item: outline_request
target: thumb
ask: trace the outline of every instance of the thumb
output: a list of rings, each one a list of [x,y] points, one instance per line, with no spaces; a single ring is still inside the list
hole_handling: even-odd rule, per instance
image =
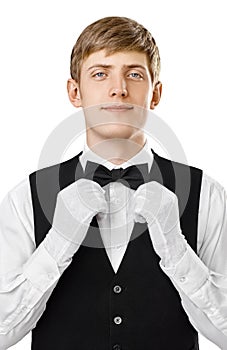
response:
[[[142,214],[141,215],[141,211],[138,205],[135,205],[134,208],[133,214],[133,218],[135,222],[144,223],[146,222],[146,220]]]

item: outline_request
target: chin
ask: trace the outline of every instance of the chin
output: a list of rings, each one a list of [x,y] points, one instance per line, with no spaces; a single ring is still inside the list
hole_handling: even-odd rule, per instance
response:
[[[113,138],[120,139],[127,139],[131,138],[134,133],[135,133],[135,129],[131,127],[126,125],[108,124],[108,126],[100,126],[95,128],[95,133],[99,135],[101,138],[108,139],[115,139]]]

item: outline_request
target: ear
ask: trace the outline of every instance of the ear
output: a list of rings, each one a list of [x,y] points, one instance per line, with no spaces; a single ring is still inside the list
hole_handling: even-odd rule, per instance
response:
[[[72,103],[74,107],[78,107],[77,108],[82,106],[81,98],[79,88],[79,84],[73,79],[68,79],[67,84],[67,89],[70,102]]]
[[[150,109],[155,109],[155,108],[158,104],[161,98],[162,90],[162,84],[159,80],[155,85],[153,92],[152,101],[151,99]]]

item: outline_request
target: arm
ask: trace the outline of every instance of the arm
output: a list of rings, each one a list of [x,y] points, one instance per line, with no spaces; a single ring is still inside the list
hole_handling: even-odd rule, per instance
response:
[[[189,246],[185,255],[173,269],[166,268],[161,264],[163,271],[170,277],[181,297],[183,306],[188,315],[191,322],[198,331],[222,349],[227,349],[227,261],[226,257],[227,239],[227,207],[226,209],[227,197],[226,192],[222,186],[206,175],[204,175],[201,190],[198,227],[198,233],[197,256]]]
[[[210,195],[204,197],[200,206],[200,232],[198,242],[198,255],[193,251],[184,238],[181,232],[179,221],[178,205],[176,196],[171,192],[159,184],[146,184],[135,194],[137,205],[135,210],[138,222],[142,217],[146,219],[153,244],[156,252],[161,258],[160,265],[163,271],[168,275],[181,297],[183,306],[188,315],[191,322],[203,335],[223,349],[227,349],[227,264],[225,256],[226,246],[226,224],[227,220],[226,211],[226,197],[225,193],[220,186],[216,188],[212,185],[209,190],[203,187],[203,194]],[[153,205],[158,203],[157,208]]]
[[[76,235],[76,230],[73,224],[77,224],[78,220],[69,227],[61,226],[61,220],[64,220],[61,196],[58,197],[53,224],[46,237],[36,250],[34,239],[34,234],[32,208],[30,193],[30,189],[28,181],[24,181],[11,191],[7,195],[2,202],[0,208],[0,350],[4,350],[21,340],[30,330],[34,328],[37,322],[45,310],[47,301],[49,298],[61,275],[71,262],[73,256],[79,247],[86,234],[89,225],[79,225],[78,235]],[[94,216],[95,210],[95,204],[92,212],[88,210],[83,211],[88,221]],[[68,194],[72,194],[73,186],[67,186],[68,190],[63,191],[65,201]],[[97,190],[99,194],[103,191],[101,188]],[[82,216],[80,216],[80,223],[83,222]],[[93,196],[94,191],[89,190]],[[78,213],[78,202],[76,207]],[[93,199],[98,203],[97,198]],[[66,215],[70,214],[66,211]],[[59,229],[63,229],[61,233]]]
[[[30,330],[34,328],[38,320],[45,310],[46,303],[65,268],[71,263],[67,259],[76,251],[76,247],[73,247],[64,240],[56,242],[56,250],[64,245],[65,247],[65,254],[60,260],[57,256],[53,257],[47,252],[45,239],[36,250],[34,235],[32,208],[29,183],[25,180],[6,195],[1,204],[0,209],[0,349],[5,349],[16,343],[26,335]]]
[[[32,329],[44,310],[47,299],[47,295],[53,290],[54,286],[60,275],[57,264],[42,245],[37,252],[33,255],[35,251],[35,246],[33,234],[32,209],[29,194],[29,185],[27,181],[23,181],[9,193],[6,196],[3,200],[0,207],[0,349],[5,349],[19,341],[22,337]],[[26,262],[34,271],[34,276],[39,276],[39,272],[34,264],[34,255],[36,258],[36,265],[40,262],[40,270],[42,270],[42,277],[40,283],[33,284],[26,276],[27,269]]]

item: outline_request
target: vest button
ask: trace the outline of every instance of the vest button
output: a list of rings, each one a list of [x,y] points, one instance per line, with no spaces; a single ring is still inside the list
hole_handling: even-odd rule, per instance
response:
[[[121,350],[121,346],[119,344],[115,344],[113,347],[113,350]]]
[[[123,290],[122,289],[119,285],[115,285],[117,286],[114,286],[113,290],[115,293],[119,293]]]
[[[116,316],[114,319],[114,323],[118,325],[122,323],[122,318],[120,316]]]

